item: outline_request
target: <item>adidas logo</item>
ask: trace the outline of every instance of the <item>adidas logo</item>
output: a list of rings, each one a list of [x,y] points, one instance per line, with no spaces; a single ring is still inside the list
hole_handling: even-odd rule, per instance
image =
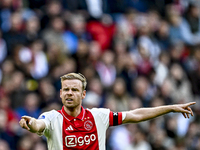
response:
[[[74,130],[71,125],[65,130],[72,131]]]

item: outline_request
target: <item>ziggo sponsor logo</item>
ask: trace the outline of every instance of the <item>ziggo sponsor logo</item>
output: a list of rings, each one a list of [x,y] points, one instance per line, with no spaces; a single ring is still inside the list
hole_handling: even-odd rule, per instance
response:
[[[77,137],[74,135],[70,135],[65,137],[65,142],[67,147],[70,147],[81,146],[85,144],[85,145],[89,145],[91,141],[95,141],[96,139],[96,138],[95,134],[91,134],[89,137],[89,135],[85,135],[84,137],[81,136]]]

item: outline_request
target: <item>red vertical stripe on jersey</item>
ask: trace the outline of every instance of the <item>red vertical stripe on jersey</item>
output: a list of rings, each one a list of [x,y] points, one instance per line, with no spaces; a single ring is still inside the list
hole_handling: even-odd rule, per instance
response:
[[[71,149],[78,150],[87,150],[85,149],[94,150],[99,150],[99,139],[95,122],[94,118],[91,112],[87,110],[84,110],[83,116],[82,118],[84,119],[80,119],[80,117],[72,118],[74,119],[69,120],[69,118],[65,117],[64,113],[61,112],[62,111],[57,111],[59,112],[62,114],[63,118],[62,136],[63,140],[63,149],[61,150],[73,150]]]
[[[113,126],[113,113],[114,112],[110,111],[109,118],[109,122],[110,126]]]

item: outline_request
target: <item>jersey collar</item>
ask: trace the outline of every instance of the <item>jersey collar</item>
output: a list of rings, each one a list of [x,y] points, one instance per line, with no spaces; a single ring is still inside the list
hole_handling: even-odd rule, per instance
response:
[[[85,115],[85,110],[81,105],[81,113],[76,117],[71,116],[66,113],[64,109],[64,105],[61,110],[61,114],[69,121],[74,120],[72,119],[76,119],[83,120]]]

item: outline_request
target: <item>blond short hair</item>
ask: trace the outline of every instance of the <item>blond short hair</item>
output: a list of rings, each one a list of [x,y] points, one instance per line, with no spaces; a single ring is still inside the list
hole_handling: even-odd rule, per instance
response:
[[[85,90],[86,88],[87,83],[86,79],[84,75],[80,73],[70,73],[66,74],[60,77],[61,79],[61,83],[65,80],[76,79],[80,80],[82,83],[82,89]]]

